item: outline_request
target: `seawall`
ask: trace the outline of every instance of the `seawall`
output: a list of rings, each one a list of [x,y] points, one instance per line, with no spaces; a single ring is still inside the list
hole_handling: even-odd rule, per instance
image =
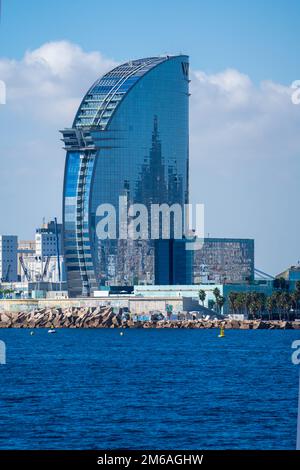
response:
[[[141,321],[135,316],[123,315],[121,308],[119,313],[114,313],[112,307],[71,307],[63,309],[59,308],[50,308],[34,309],[30,311],[8,312],[0,312],[0,328],[107,328],[184,328],[205,329],[212,328],[239,329],[300,329],[300,322],[247,320],[241,321],[228,319],[224,320],[181,320]]]

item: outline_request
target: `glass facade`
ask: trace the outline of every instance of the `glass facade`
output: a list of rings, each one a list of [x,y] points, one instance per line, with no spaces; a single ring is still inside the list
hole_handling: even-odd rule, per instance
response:
[[[155,243],[155,285],[189,285],[193,284],[193,269],[194,251],[186,249],[186,245],[190,241],[183,238],[184,239],[156,240]]]
[[[111,204],[118,212],[120,196],[126,196],[128,206],[134,203],[144,204],[150,210],[150,204],[157,203],[179,204],[183,207],[188,201],[188,98],[189,94],[188,57],[182,55],[135,60],[117,67],[98,80],[86,94],[76,115],[72,128],[62,131],[66,152],[63,204],[64,243],[69,292],[71,296],[89,295],[100,285],[126,285],[154,283],[154,242],[150,240],[110,239],[105,240],[97,238],[96,227],[102,216],[97,216],[97,207],[102,204]]]
[[[195,284],[216,283],[232,283],[249,282],[254,280],[254,239],[248,239],[212,238],[204,238],[202,248],[198,250],[194,251],[193,280]]]

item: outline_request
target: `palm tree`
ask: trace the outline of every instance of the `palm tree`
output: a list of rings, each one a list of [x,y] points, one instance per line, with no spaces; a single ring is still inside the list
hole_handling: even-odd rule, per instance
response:
[[[294,291],[294,292],[290,294],[290,297],[291,309],[293,309],[294,313],[294,317],[293,319],[297,318],[296,317],[298,306],[298,302],[299,300],[298,295],[296,291]]]
[[[221,314],[222,308],[224,305],[226,300],[224,296],[219,295],[217,299],[216,300],[216,301],[218,308],[220,314]]]
[[[295,285],[295,289],[293,297],[295,302],[295,308],[297,314],[298,312],[298,310],[300,298],[300,281],[296,281]]]
[[[288,322],[290,319],[290,311],[292,307],[293,303],[292,302],[292,298],[290,293],[288,292],[284,292],[283,295],[284,295],[285,303],[285,310]]]
[[[266,305],[266,295],[263,293],[259,293],[258,296],[258,300],[257,300],[261,318],[263,317],[263,312],[265,311]]]
[[[225,300],[224,298],[224,301],[222,301],[223,297],[221,295],[220,289],[216,287],[213,291],[213,293],[215,297],[215,302],[217,306],[218,311],[220,314],[220,306],[221,304],[221,308],[224,304]]]
[[[274,298],[273,300],[272,296],[268,296],[266,300],[266,308],[269,313],[269,320],[271,320],[273,315],[274,303]]]
[[[281,293],[278,291],[274,291],[271,295],[271,296],[273,303],[274,308],[279,317],[280,321],[281,319],[281,314],[280,297]],[[274,313],[274,310],[273,311]]]
[[[237,306],[236,303],[238,295],[238,293],[236,292],[230,292],[228,297],[230,305],[230,309],[234,312],[232,313],[236,313]]]
[[[204,302],[206,297],[206,293],[205,290],[201,289],[199,291],[199,299],[202,303],[203,307],[204,306]]]
[[[259,297],[257,292],[250,292],[247,294],[248,306],[249,311],[251,314],[253,319],[257,318],[256,317],[256,315],[259,310]]]
[[[281,292],[279,296],[279,307],[284,315],[285,320],[286,319],[289,319],[289,313],[291,302],[290,294],[289,293],[284,291],[285,292]]]
[[[216,287],[213,291],[213,293],[215,297],[216,301],[217,301],[217,300],[220,296],[221,295],[220,290],[220,289]]]
[[[239,294],[238,292],[235,303],[236,307],[240,314],[245,313],[246,295],[245,293],[240,292]]]
[[[244,294],[244,299],[245,307],[248,317],[249,315],[249,313],[253,312],[252,305],[255,300],[255,296],[253,292],[248,292]]]

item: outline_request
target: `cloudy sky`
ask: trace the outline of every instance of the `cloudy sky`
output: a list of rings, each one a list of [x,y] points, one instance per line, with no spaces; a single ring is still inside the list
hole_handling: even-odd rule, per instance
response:
[[[274,274],[300,259],[299,233],[300,229],[299,205],[300,147],[300,105],[292,104],[290,83],[300,78],[295,44],[299,44],[300,34],[295,19],[300,12],[299,2],[278,0],[275,7],[267,0],[262,8],[259,2],[228,1],[225,10],[223,1],[203,2],[166,1],[162,8],[157,0],[153,0],[151,10],[134,1],[126,2],[130,15],[124,9],[124,2],[114,2],[114,8],[93,0],[71,2],[67,0],[43,2],[32,0],[4,0],[0,31],[0,77],[7,85],[7,104],[0,106],[1,210],[0,233],[16,233],[22,238],[32,238],[35,227],[45,218],[60,216],[64,158],[58,130],[70,126],[82,96],[93,81],[114,65],[130,58],[180,50],[191,55],[190,145],[191,173],[191,201],[205,203],[205,232],[213,236],[256,238],[256,267]],[[117,15],[116,3],[121,8]]]

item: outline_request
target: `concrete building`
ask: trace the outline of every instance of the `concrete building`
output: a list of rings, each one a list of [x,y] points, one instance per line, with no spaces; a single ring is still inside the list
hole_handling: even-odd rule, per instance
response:
[[[22,266],[22,263],[26,263],[28,259],[34,257],[35,255],[36,248],[36,244],[35,240],[19,240],[18,243],[18,278],[21,282],[21,280],[24,275],[24,270]]]
[[[56,233],[56,227],[54,221],[50,221],[49,223],[43,224],[41,228],[36,229],[35,239],[36,249],[35,256],[44,258],[50,256],[57,256],[57,245],[59,250],[59,254],[62,255],[62,224],[57,224],[57,236]]]
[[[20,242],[18,252],[19,260],[19,280],[22,282],[36,282],[55,283],[64,282],[66,278],[62,242],[62,224],[56,224],[54,220],[37,227],[34,241],[28,241]]]
[[[286,281],[295,282],[300,281],[300,264],[297,264],[299,265],[289,267],[284,271],[280,273],[276,276],[276,279],[284,278]]]
[[[1,282],[15,282],[18,280],[17,259],[18,240],[17,236],[13,235],[0,235],[0,276]]]
[[[272,281],[258,281],[250,284],[243,283],[241,284],[236,283],[230,284],[211,284],[189,285],[184,285],[136,286],[134,288],[134,293],[135,297],[157,298],[168,299],[174,299],[174,301],[178,301],[178,299],[191,299],[196,300],[199,304],[199,290],[205,290],[206,296],[203,306],[207,308],[212,309],[215,301],[214,290],[218,288],[221,296],[225,297],[225,303],[222,309],[223,314],[230,314],[230,307],[228,299],[230,292],[256,292],[263,293],[266,295],[271,295],[274,289]],[[195,302],[193,308],[196,309]]]
[[[5,282],[1,283],[1,290],[6,292],[0,296],[0,298],[9,299],[16,299],[51,298],[67,298],[67,289],[66,282],[57,283],[53,282],[42,281],[36,282],[30,282],[27,281],[23,282],[11,282],[9,283]]]

